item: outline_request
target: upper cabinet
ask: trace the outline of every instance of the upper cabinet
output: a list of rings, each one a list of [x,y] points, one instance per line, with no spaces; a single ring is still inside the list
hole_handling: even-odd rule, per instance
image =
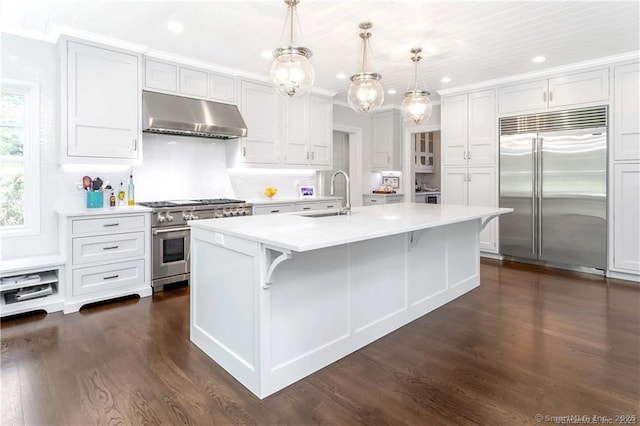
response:
[[[442,98],[442,157],[444,166],[473,166],[492,165],[496,164],[497,138],[497,125],[495,99],[495,90],[489,90],[473,93],[446,97]]]
[[[589,103],[605,101],[609,100],[609,70],[605,69],[585,72],[525,83],[501,87],[498,90],[498,110],[499,114],[522,112]]]
[[[377,170],[402,170],[402,120],[399,111],[395,109],[372,114],[373,136],[372,159],[372,169]]]
[[[248,136],[237,142],[229,141],[227,147],[228,167],[278,167],[316,169],[330,169],[332,164],[332,100],[328,97],[315,94],[309,94],[303,97],[285,98],[279,95],[270,84],[248,80],[239,80],[240,90],[239,107],[248,129]]]
[[[414,171],[424,173],[432,173],[436,171],[435,160],[435,148],[439,143],[440,131],[429,131],[427,132],[421,132],[411,133],[411,140],[413,151]]]
[[[135,53],[97,44],[81,42],[62,37],[59,42],[61,73],[61,163],[126,164],[137,164],[141,159],[141,66],[141,56]]]
[[[144,85],[145,90],[162,92],[226,103],[235,103],[235,81],[233,77],[213,72],[208,70],[160,60],[145,58]]]
[[[613,131],[614,137],[614,160],[640,160],[640,64],[636,63],[627,65],[615,67],[614,72],[614,127]]]

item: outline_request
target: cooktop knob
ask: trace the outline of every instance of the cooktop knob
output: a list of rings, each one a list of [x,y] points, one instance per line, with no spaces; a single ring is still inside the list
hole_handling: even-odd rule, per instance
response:
[[[173,222],[174,218],[172,215],[168,214],[166,216],[166,220],[169,222]]]
[[[157,217],[157,222],[160,223],[164,223],[165,221],[165,216],[161,215],[163,214],[158,214]]]

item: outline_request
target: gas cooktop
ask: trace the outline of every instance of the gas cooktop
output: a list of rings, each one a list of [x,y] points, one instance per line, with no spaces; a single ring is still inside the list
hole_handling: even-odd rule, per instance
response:
[[[185,200],[172,200],[164,201],[144,202],[140,202],[137,204],[144,206],[152,208],[181,207],[179,206],[211,206],[220,205],[242,203],[246,202],[243,200],[239,200],[224,198],[216,198],[214,199],[207,199]]]

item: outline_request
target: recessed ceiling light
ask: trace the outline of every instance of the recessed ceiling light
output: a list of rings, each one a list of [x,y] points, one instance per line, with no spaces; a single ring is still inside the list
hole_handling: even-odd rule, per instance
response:
[[[391,95],[392,95],[397,93],[398,92],[394,89],[390,89],[386,92]]]
[[[451,81],[451,78],[447,77],[443,77],[441,80],[442,83],[447,83]]]
[[[261,52],[261,57],[265,59],[272,59],[273,57],[272,51],[270,50],[265,50]]]
[[[532,59],[532,61],[535,63],[540,63],[545,61],[547,59],[543,56],[537,56]]]
[[[337,75],[336,73],[336,78],[341,79],[346,79],[346,74],[344,73],[338,73]]]
[[[168,29],[172,32],[178,34],[183,32],[184,31],[184,27],[183,26],[180,22],[177,22],[173,21],[175,22],[170,22],[168,25]]]

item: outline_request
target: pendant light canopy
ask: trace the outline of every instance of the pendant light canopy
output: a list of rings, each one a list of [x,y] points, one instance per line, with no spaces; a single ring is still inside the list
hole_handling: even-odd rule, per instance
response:
[[[281,95],[290,97],[303,95],[309,91],[313,85],[315,76],[313,68],[309,59],[312,55],[311,50],[301,46],[297,46],[294,42],[294,19],[299,25],[296,7],[300,0],[283,0],[287,7],[287,13],[285,21],[285,32],[287,28],[287,22],[289,25],[289,43],[285,46],[277,48],[273,52],[274,60],[270,72],[270,78],[272,83],[276,89]]]
[[[422,48],[416,47],[409,50],[413,55],[410,60],[414,63],[414,89],[410,91],[408,87],[401,105],[401,112],[402,116],[405,121],[411,121],[416,124],[418,124],[429,119],[432,113],[432,103],[429,98],[430,92],[423,90],[418,90],[417,84],[418,68],[419,62],[422,58],[420,55]]]
[[[359,35],[363,42],[362,53],[362,63],[360,72],[351,76],[351,83],[349,87],[347,97],[350,107],[356,111],[362,113],[368,113],[373,111],[380,107],[384,100],[384,91],[380,81],[382,77],[380,74],[367,71],[367,58],[369,47],[369,39],[372,34],[368,31],[373,25],[369,22],[364,22],[359,25],[361,31]]]

